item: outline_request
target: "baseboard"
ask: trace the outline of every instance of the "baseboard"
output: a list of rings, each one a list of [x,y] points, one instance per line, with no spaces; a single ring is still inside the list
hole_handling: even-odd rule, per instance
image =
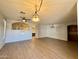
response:
[[[53,39],[65,41],[69,41],[67,40],[61,39],[49,37],[38,37],[38,39],[45,38]]]
[[[53,39],[64,41],[69,41],[67,40],[60,39],[56,38],[48,37],[48,38]]]

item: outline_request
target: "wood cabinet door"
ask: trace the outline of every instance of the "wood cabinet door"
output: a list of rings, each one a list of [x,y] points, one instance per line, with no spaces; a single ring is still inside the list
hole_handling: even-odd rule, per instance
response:
[[[69,25],[68,28],[68,40],[71,41],[75,41],[73,40],[77,41],[78,39],[78,32],[77,25]]]

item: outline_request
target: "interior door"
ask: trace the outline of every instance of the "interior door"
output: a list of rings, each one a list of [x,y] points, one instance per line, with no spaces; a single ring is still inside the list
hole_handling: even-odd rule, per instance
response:
[[[68,28],[68,40],[71,41],[77,41],[78,39],[78,32],[77,25],[69,25]]]

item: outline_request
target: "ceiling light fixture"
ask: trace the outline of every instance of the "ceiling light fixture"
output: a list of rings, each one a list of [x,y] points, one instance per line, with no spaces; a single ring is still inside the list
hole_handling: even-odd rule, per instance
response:
[[[40,21],[38,13],[40,11],[43,1],[44,0],[41,0],[39,7],[38,9],[38,5],[36,4],[38,4],[36,0],[35,5],[35,12],[33,16],[32,21],[36,22]]]

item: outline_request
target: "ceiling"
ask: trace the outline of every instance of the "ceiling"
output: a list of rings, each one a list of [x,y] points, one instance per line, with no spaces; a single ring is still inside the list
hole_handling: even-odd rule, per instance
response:
[[[43,3],[43,4],[39,13],[40,19],[40,23],[48,24],[53,23],[65,23],[73,21],[73,22],[76,21],[77,17],[76,12],[76,6],[77,0],[59,0],[61,1],[55,0],[44,0]],[[0,12],[3,16],[9,20],[15,20],[19,19],[20,13],[18,12],[22,11],[26,12],[26,17],[31,19],[31,18],[34,13],[35,7],[34,9],[35,0],[0,0]],[[38,5],[40,1],[41,0],[38,0]]]

